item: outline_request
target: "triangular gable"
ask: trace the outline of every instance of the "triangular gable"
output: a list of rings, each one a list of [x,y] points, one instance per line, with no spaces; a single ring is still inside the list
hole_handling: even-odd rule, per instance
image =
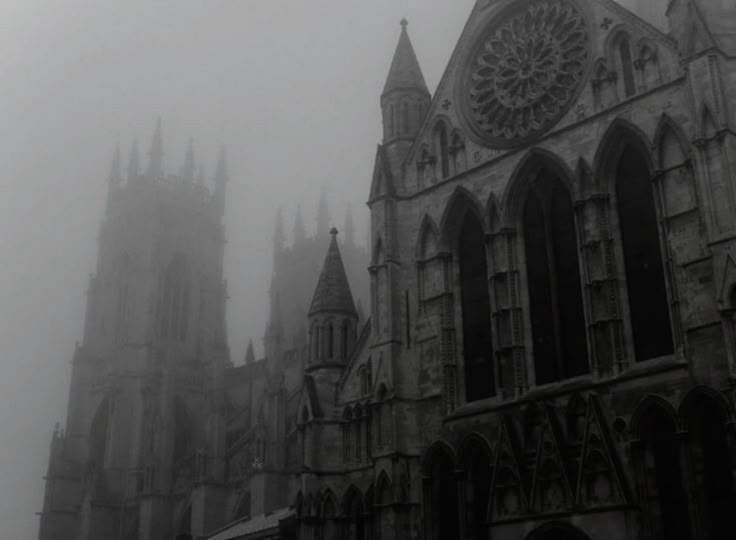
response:
[[[673,39],[653,24],[614,0],[592,0],[602,6],[604,9],[608,10],[626,20],[626,22],[633,25],[642,31],[649,34],[652,38],[665,43],[670,46],[674,46],[675,43]]]
[[[619,505],[631,502],[631,494],[612,440],[596,397],[590,395],[588,402],[585,433],[580,457],[578,470],[575,503],[580,506],[588,508],[599,506]]]
[[[545,407],[543,414],[541,433],[539,438],[531,494],[532,511],[536,513],[550,513],[571,510],[573,505],[574,497],[567,467],[562,452],[561,435],[549,411]]]
[[[520,461],[518,451],[512,440],[506,420],[500,424],[496,447],[497,451],[494,465],[491,494],[493,492],[491,515],[493,521],[510,518],[526,514],[529,508],[526,485],[519,465]]]

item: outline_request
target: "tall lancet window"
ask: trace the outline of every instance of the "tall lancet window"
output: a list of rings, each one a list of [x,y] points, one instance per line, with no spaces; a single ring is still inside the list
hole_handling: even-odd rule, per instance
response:
[[[460,274],[463,327],[463,340],[466,382],[466,397],[468,401],[474,401],[495,395],[495,384],[493,364],[493,347],[491,331],[490,301],[484,230],[479,219],[468,212],[459,233],[458,247]]]
[[[440,166],[440,173],[442,178],[446,178],[450,175],[449,160],[448,135],[446,126],[443,122],[439,122],[434,129],[435,143],[435,148],[438,158]]]
[[[617,48],[623,76],[624,90],[626,97],[630,97],[636,93],[636,85],[633,70],[633,64],[630,41],[628,35],[622,34],[619,39]]]
[[[524,208],[523,223],[535,369],[537,386],[584,374],[589,372],[585,322],[583,308],[582,291],[572,202],[570,193],[562,182],[554,176],[543,171],[530,191]]]
[[[627,147],[623,153],[616,171],[616,192],[627,282],[631,322],[636,360],[640,361],[673,353],[674,349],[664,270],[659,237],[659,227],[650,172],[644,157],[632,147]]]
[[[159,335],[162,339],[181,342],[186,342],[187,336],[189,311],[190,293],[187,277],[187,268],[185,256],[177,254],[169,264],[163,276],[160,292],[158,325]]]

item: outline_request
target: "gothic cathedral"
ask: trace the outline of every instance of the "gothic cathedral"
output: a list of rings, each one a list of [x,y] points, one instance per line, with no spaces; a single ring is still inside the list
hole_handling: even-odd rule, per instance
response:
[[[297,216],[293,246],[284,246],[283,226],[277,223],[270,315],[262,360],[249,348],[245,363],[235,368],[229,357],[225,321],[223,213],[228,175],[223,152],[211,188],[196,173],[192,151],[178,177],[163,174],[160,131],[154,137],[146,172],[140,172],[135,151],[125,180],[115,158],[96,271],[89,285],[85,337],[75,352],[66,427],[52,441],[39,540],[283,539],[288,540],[731,540],[736,523],[736,0],[669,0],[635,14],[613,0],[477,0],[434,96],[428,91],[404,22],[381,99],[383,130],[370,185],[371,246],[357,247],[349,220],[341,234],[322,218],[315,238],[307,238]]]

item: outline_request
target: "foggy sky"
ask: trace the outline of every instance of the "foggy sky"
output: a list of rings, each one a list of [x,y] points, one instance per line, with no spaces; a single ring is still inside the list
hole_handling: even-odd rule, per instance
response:
[[[367,199],[375,149],[381,133],[379,100],[404,15],[430,89],[434,90],[474,0],[233,0],[99,1],[6,0],[0,3],[0,112],[0,464],[0,537],[35,540],[53,423],[65,421],[70,365],[75,341],[81,340],[88,275],[95,270],[98,228],[103,216],[109,160],[119,142],[125,163],[133,137],[138,137],[142,156],[146,154],[156,117],[163,119],[166,170],[177,172],[189,137],[194,138],[197,157],[212,174],[218,145],[227,145],[231,178],[227,208],[226,277],[229,283],[228,324],[233,361],[239,362],[250,337],[261,352],[271,265],[271,239],[276,208],[282,207],[288,232],[298,203],[311,230],[321,185],[327,187],[333,226],[343,227],[346,202],[352,203],[360,241],[367,236]]]
[[[121,145],[124,163],[135,136],[145,157],[156,117],[163,119],[166,170],[179,171],[188,138],[194,138],[197,156],[211,175],[218,145],[227,145],[231,175],[226,212],[226,278],[229,284],[228,323],[232,360],[239,362],[250,337],[261,352],[271,265],[271,239],[276,208],[282,207],[288,234],[298,203],[311,230],[321,186],[328,191],[333,226],[343,227],[346,203],[353,205],[358,241],[366,239],[368,193],[375,149],[381,132],[379,100],[404,15],[430,91],[434,91],[474,0],[177,0],[101,1],[5,0],[0,3],[0,132],[0,464],[0,518],[3,538],[35,540],[50,438],[55,421],[64,423],[73,343],[81,339],[88,275],[95,270],[98,228],[103,216],[109,162],[116,143]]]

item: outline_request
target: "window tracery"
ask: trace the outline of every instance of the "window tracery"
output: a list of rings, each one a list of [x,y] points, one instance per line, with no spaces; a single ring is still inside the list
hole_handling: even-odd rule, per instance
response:
[[[467,116],[478,135],[495,146],[508,147],[523,143],[539,136],[553,127],[567,111],[581,89],[589,63],[589,36],[584,16],[576,4],[569,0],[551,0],[546,2],[527,1],[523,9],[508,10],[508,15],[496,18],[475,48],[465,84],[468,99]]]

